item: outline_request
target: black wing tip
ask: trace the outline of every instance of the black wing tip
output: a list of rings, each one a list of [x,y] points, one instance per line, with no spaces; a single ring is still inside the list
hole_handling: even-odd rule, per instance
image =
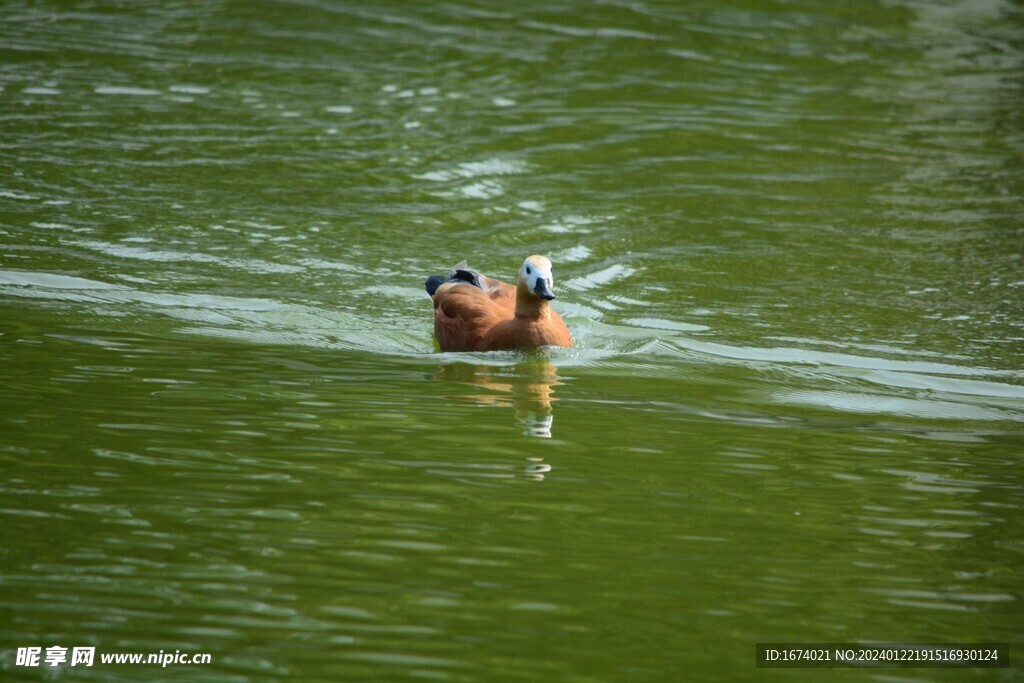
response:
[[[425,282],[425,288],[428,294],[433,297],[437,290],[446,280],[445,276],[435,275],[430,275]]]
[[[454,266],[447,277],[438,275],[433,275],[428,277],[425,282],[425,288],[429,295],[433,296],[440,285],[446,282],[465,282],[473,285],[481,289],[486,289],[480,274],[467,268],[467,261],[463,260]]]
[[[480,286],[478,275],[472,271],[462,269],[454,270],[450,278],[451,281],[463,281],[478,286]]]

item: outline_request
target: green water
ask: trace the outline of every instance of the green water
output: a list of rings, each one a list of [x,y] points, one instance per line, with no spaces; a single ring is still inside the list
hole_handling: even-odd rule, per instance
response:
[[[369,681],[1019,680],[1024,608],[1024,8],[1009,0],[814,2],[375,2],[3,2],[0,14],[0,664],[5,680]],[[421,282],[463,258],[488,275],[510,278],[532,252],[553,260],[558,307],[575,335],[576,349],[534,353],[444,354],[434,351],[431,306]],[[1012,669],[771,671],[754,668],[757,641],[1011,642]],[[209,652],[207,666],[17,666],[17,647],[57,645],[113,652]]]

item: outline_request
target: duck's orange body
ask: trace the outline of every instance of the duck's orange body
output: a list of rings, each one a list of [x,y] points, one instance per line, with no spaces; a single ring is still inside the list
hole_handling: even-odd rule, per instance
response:
[[[555,298],[551,290],[551,263],[543,256],[530,256],[519,271],[518,283],[514,286],[466,269],[464,261],[454,267],[447,277],[433,276],[426,280],[426,289],[433,299],[435,310],[434,330],[441,351],[487,351],[546,346],[572,347],[572,339],[568,329],[559,314],[551,309],[550,300]]]

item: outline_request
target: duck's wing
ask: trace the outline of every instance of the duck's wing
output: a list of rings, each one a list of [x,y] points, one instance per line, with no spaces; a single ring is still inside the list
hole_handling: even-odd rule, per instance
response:
[[[498,279],[486,276],[481,273],[466,268],[466,262],[464,261],[453,268],[453,273],[459,272],[459,280],[470,282],[485,291],[497,304],[514,306],[516,291],[516,287]]]
[[[429,276],[425,282],[425,288],[432,298],[443,283],[458,282],[470,284],[484,291],[488,291],[500,282],[482,275],[477,271],[469,269],[465,259],[451,268],[447,276],[435,275]]]
[[[448,281],[439,286],[433,297],[435,308],[441,310],[450,317],[458,317],[466,319],[474,319],[491,313],[494,305],[488,292],[462,281]]]
[[[495,304],[488,292],[462,281],[445,282],[438,288],[433,298],[435,307],[435,335],[442,350],[449,351],[467,351],[480,350],[481,341],[494,326],[502,319],[503,309]]]
[[[464,260],[452,267],[448,277],[448,281],[453,282],[465,282],[473,285],[481,289],[486,292],[503,287],[507,287],[507,285],[499,280],[488,277],[475,270],[469,269],[465,260]]]
[[[490,292],[494,290],[500,290],[506,293],[511,293],[514,297],[515,287],[495,278],[488,277],[478,271],[468,268],[467,261],[464,260],[452,267],[449,276],[448,281],[461,281],[470,283],[482,289],[486,292]]]
[[[471,285],[486,293],[500,306],[514,306],[516,287],[495,278],[488,277],[479,272],[468,268],[467,263],[464,259],[451,268],[447,277],[438,275],[429,276],[425,283],[426,290],[431,297],[435,296],[441,285],[448,283],[463,283]]]

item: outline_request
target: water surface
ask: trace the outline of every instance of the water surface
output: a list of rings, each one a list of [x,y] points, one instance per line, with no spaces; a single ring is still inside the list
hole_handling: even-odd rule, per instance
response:
[[[39,680],[51,672],[15,666],[17,646],[95,646],[98,652],[211,652],[210,666],[57,668],[82,680],[284,680],[621,681],[782,679],[811,673],[755,670],[754,643],[788,641],[1007,642],[1022,647],[1024,520],[1024,219],[1023,10],[1013,1],[758,2],[432,3],[286,2],[6,3],[0,23],[0,385],[2,656],[5,678]],[[487,274],[509,278],[531,252],[554,260],[557,301],[577,340],[575,349],[462,355],[436,352],[423,278],[464,258]],[[1018,670],[835,671],[841,681],[1019,680]]]

